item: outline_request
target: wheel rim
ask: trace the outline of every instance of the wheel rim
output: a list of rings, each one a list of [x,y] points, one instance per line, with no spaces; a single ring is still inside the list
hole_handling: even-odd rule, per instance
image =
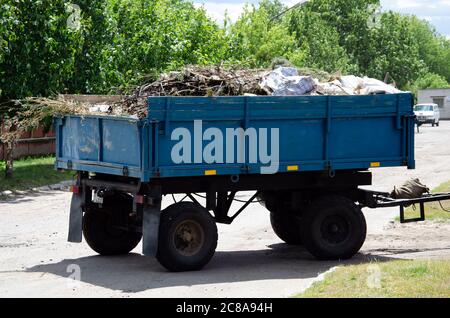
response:
[[[322,224],[321,229],[322,238],[328,243],[332,245],[336,245],[342,243],[348,239],[350,235],[350,227],[347,221],[342,217],[338,215],[332,215],[334,216],[329,216],[323,220]]]
[[[192,256],[197,254],[201,249],[204,243],[205,235],[203,229],[199,223],[195,221],[191,220],[187,220],[180,223],[176,228],[174,232],[174,237],[173,241],[175,248],[181,255],[186,256]]]

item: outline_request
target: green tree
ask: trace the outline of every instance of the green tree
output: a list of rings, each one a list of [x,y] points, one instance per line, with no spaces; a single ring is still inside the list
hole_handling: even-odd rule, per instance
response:
[[[429,73],[422,76],[416,80],[413,84],[408,87],[408,89],[416,95],[419,90],[423,89],[444,88],[449,88],[450,86],[446,79],[443,77],[437,74],[431,73]]]
[[[76,20],[78,14],[75,10],[79,10],[81,27],[78,33],[80,38],[79,46],[75,53],[74,60],[74,74],[66,80],[67,86],[67,91],[74,93],[100,93],[108,91],[109,86],[99,74],[102,63],[102,52],[105,46],[112,41],[113,36],[109,24],[109,18],[106,12],[107,1],[101,0],[77,0],[75,8],[67,8],[69,14],[74,15]]]
[[[79,31],[68,29],[67,20],[69,15],[66,11],[66,3],[62,0],[3,0],[0,21],[12,20],[13,28],[6,33],[7,39],[3,39],[3,56],[0,62],[0,72],[2,76],[0,80],[0,85],[2,92],[2,98],[11,99],[29,96],[47,96],[59,91],[65,91],[65,81],[73,75],[75,56],[80,44]]]
[[[203,8],[195,8],[193,4],[187,1],[179,0],[109,0],[107,14],[110,20],[110,32],[114,35],[111,43],[106,45],[102,52],[101,76],[103,81],[111,86],[128,86],[143,77],[154,72],[169,69],[175,69],[187,64],[200,64],[217,63],[222,60],[226,51],[224,31],[213,21],[209,18]]]
[[[351,72],[355,70],[356,66],[352,65],[349,57],[344,47],[339,44],[339,34],[337,30],[322,19],[320,14],[306,10],[297,10],[290,14],[287,21],[288,21],[291,33],[295,35],[297,47],[301,48],[302,52],[306,52],[305,56],[304,65],[315,68],[322,69],[329,72],[341,71],[344,72]]]
[[[65,0],[0,0],[0,99],[12,99],[30,96],[47,96],[58,92],[79,93],[103,93],[116,92],[118,88],[129,88],[145,77],[164,71],[177,69],[187,64],[214,64],[222,62],[254,67],[268,67],[274,58],[287,58],[295,66],[316,68],[331,72],[338,71],[370,76],[383,79],[388,72],[401,88],[415,85],[417,79],[429,73],[441,76],[448,82],[450,78],[450,41],[437,33],[429,23],[412,16],[406,16],[391,12],[379,13],[379,0],[313,0],[290,12],[279,0],[262,0],[258,6],[247,5],[236,24],[227,20],[223,28],[210,19],[203,8],[197,8],[188,0],[77,0],[79,27],[68,26],[75,9]]]
[[[406,17],[409,21],[411,30],[415,37],[418,46],[420,59],[422,59],[432,73],[438,74],[444,77],[448,81],[450,81],[450,41],[443,36],[437,33],[436,29],[427,21],[422,20],[415,16],[408,16]]]
[[[267,67],[275,57],[287,57],[296,50],[296,45],[294,36],[289,33],[288,27],[284,24],[272,20],[283,9],[278,2],[273,3],[269,1],[264,1],[261,6],[257,7],[253,5],[246,5],[242,14],[238,20],[229,30],[229,34],[230,48],[228,58],[233,60],[246,61],[250,66]]]
[[[350,60],[351,67],[350,68],[353,72],[357,71],[355,65],[363,72],[367,67],[370,61],[371,52],[367,44],[370,37],[371,21],[374,19],[380,4],[379,0],[313,0],[295,11],[290,17],[291,21],[291,32],[295,32],[297,36],[301,35],[306,36],[305,33],[309,33],[316,34],[316,39],[310,38],[311,42],[320,42],[320,37],[325,36],[323,44],[329,46],[329,49],[319,46],[320,51],[332,50],[331,44],[335,47],[337,51],[336,55],[340,54],[344,56],[344,59]],[[348,62],[336,61],[330,64],[341,66]],[[316,50],[319,44],[314,44]]]
[[[370,47],[374,48],[374,54],[370,63],[367,69],[367,75],[377,78],[383,79],[388,72],[400,88],[404,88],[410,83],[414,82],[417,78],[427,73],[428,68],[425,62],[420,58],[419,47],[412,28],[408,18],[397,13],[391,12],[387,12],[382,15],[379,26],[372,30]]]
[[[3,63],[9,54],[9,43],[14,40],[15,35],[13,31],[14,25],[16,22],[16,18],[17,13],[14,7],[11,6],[7,3],[2,3],[0,6],[0,65]],[[2,84],[5,73],[4,68],[0,68],[0,101],[2,98]]]
[[[441,52],[439,55],[441,68],[440,66],[440,74],[441,74],[445,77],[448,82],[450,82],[450,62],[449,64],[450,58],[450,40],[443,36],[440,36],[441,42]]]
[[[259,8],[264,9],[267,14],[270,20],[272,21],[274,20],[284,12],[287,8],[286,6],[282,4],[279,0],[263,0],[259,2]]]
[[[178,68],[186,64],[199,64],[218,63],[223,60],[228,48],[225,33],[217,24],[208,17],[204,9],[195,7],[191,2],[183,0],[80,0],[74,5],[64,0],[1,0],[0,23],[0,83],[1,97],[5,99],[22,98],[28,96],[47,96],[59,92],[82,93],[105,93],[114,91],[114,87],[126,87],[136,82],[143,76],[152,72]]]

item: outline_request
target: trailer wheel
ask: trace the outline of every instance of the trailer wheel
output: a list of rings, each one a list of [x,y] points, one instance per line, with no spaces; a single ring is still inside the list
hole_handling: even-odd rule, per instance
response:
[[[216,223],[213,217],[209,214],[207,210],[191,202],[180,202],[169,207],[162,212],[161,217],[159,235],[159,241],[157,258],[161,265],[172,272],[193,271],[200,270],[210,261],[214,254],[217,246],[218,235]]]
[[[364,216],[360,208],[352,201],[346,198],[332,195],[334,196],[323,197],[316,200],[308,207],[302,219],[300,234],[305,247],[312,255],[321,260],[342,260],[351,258],[360,250],[365,241],[367,228]]]
[[[83,231],[84,237],[87,243],[93,250],[101,255],[120,255],[127,254],[135,248],[139,243],[142,237],[141,233],[127,229],[128,225],[136,222],[131,216],[133,200],[129,195],[118,193],[118,194],[104,198],[104,202],[101,208],[91,208],[86,211],[83,218]]]
[[[286,243],[290,245],[302,245],[302,241],[300,233],[301,229],[300,228],[300,223],[298,219],[294,216],[286,214],[278,213],[270,213],[270,219],[272,227],[276,235],[282,240]]]

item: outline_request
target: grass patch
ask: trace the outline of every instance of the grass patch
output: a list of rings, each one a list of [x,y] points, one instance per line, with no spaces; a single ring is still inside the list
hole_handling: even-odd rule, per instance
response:
[[[302,294],[297,295],[298,298],[446,298],[450,297],[450,261],[411,261],[399,260],[394,261],[346,266],[338,268],[335,272],[328,274],[323,281],[315,283],[312,287]]]
[[[441,222],[450,222],[450,213],[443,210],[438,202],[433,202],[431,203],[426,203],[425,206],[426,215],[426,219]],[[412,207],[408,207],[405,211],[405,217],[409,219],[410,218],[415,218],[420,216],[420,208],[417,204],[415,209]],[[435,193],[443,193],[450,192],[450,181],[442,184],[436,188],[431,192]],[[450,201],[442,201],[442,205],[445,209],[450,211]],[[398,221],[401,219],[397,216],[396,221]]]
[[[14,162],[14,179],[5,179],[5,164],[2,160],[0,163],[0,192],[8,190],[15,191],[22,191],[29,190],[33,188],[58,183],[66,180],[70,180],[74,174],[73,172],[64,172],[56,171],[54,166],[55,160],[55,156],[46,156],[48,157],[28,158],[18,160]]]

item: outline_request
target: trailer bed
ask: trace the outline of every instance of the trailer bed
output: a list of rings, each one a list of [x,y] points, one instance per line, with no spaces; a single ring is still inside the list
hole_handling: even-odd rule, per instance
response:
[[[174,130],[181,128],[192,134],[192,154],[198,133],[195,123],[201,122],[201,136],[210,127],[227,137],[227,129],[265,129],[269,132],[276,128],[279,132],[279,154],[277,162],[279,173],[290,173],[328,170],[331,174],[341,170],[353,170],[362,171],[370,168],[404,166],[414,170],[414,125],[413,98],[411,94],[402,94],[363,96],[309,96],[285,97],[149,97],[149,110],[147,119],[139,120],[125,118],[94,116],[67,116],[56,119],[57,149],[56,168],[131,177],[146,182],[160,178],[191,177],[195,176],[260,174],[266,163],[250,161],[249,152],[252,142],[246,142],[243,149],[238,149],[238,142],[234,147],[234,151],[245,150],[245,162],[219,162],[209,163],[197,160],[187,163],[174,163],[172,153],[174,146],[180,141],[173,138]],[[201,140],[202,150],[211,141]],[[269,141],[269,151],[273,144]],[[254,149],[261,150],[259,144]]]

